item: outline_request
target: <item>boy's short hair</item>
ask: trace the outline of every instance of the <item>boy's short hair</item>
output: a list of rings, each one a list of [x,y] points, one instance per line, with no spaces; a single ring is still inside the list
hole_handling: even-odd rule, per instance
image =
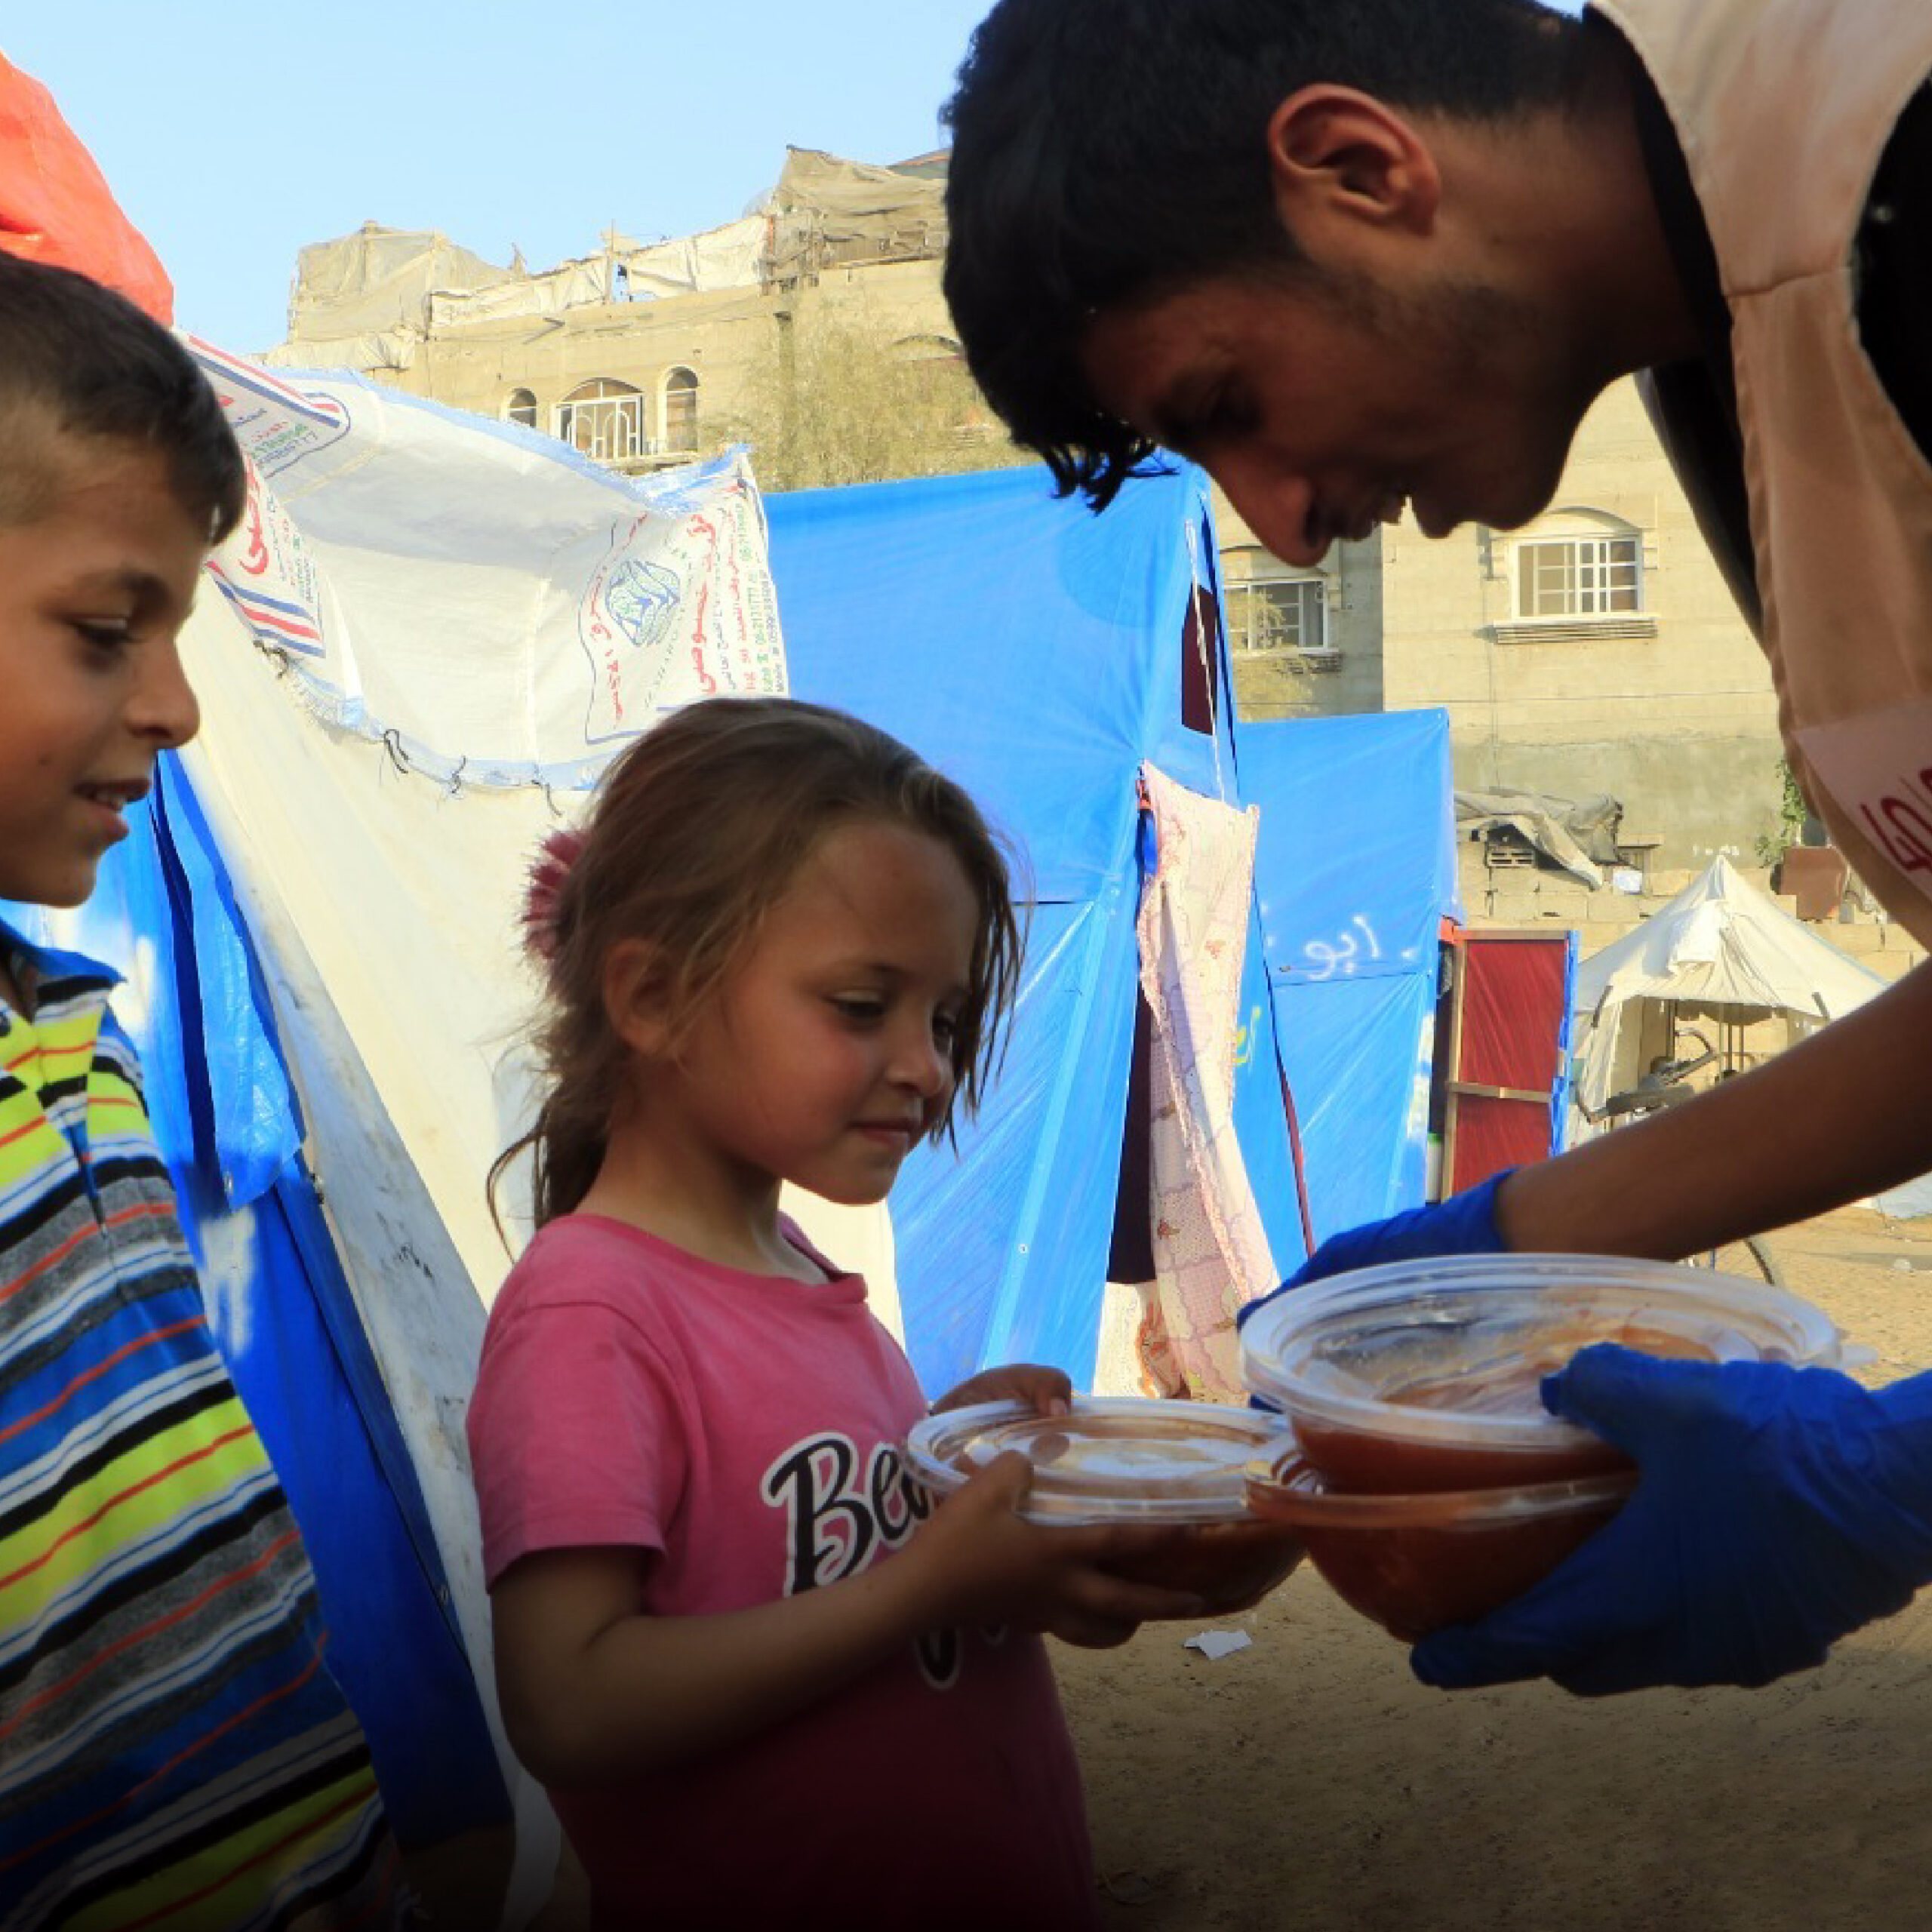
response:
[[[1275,211],[1266,152],[1266,125],[1277,105],[1304,85],[1326,82],[1359,88],[1396,106],[1490,121],[1564,99],[1574,80],[1577,22],[1531,0],[1001,0],[977,30],[945,115],[953,136],[946,192],[949,238],[943,286],[971,371],[1017,440],[1043,454],[1064,494],[1079,488],[1100,509],[1152,454],[1152,445],[1097,406],[1087,392],[1078,355],[1094,314],[1156,300],[1213,277],[1291,275],[1304,261]]]
[[[0,250],[0,523],[22,525],[44,513],[58,478],[57,440],[62,435],[109,439],[146,446],[165,457],[174,494],[192,517],[205,518],[211,545],[232,531],[245,507],[247,484],[242,454],[212,388],[199,367],[171,331],[120,294],[69,269],[24,260]]]

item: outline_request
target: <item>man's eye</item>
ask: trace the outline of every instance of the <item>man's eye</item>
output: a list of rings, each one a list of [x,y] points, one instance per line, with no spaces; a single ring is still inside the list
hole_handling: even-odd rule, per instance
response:
[[[110,651],[122,648],[130,641],[131,632],[126,623],[116,620],[75,620],[72,626],[77,635],[93,648]]]
[[[1249,401],[1241,392],[1225,389],[1217,391],[1192,427],[1193,438],[1198,441],[1223,439],[1246,433],[1255,426],[1257,416]]]

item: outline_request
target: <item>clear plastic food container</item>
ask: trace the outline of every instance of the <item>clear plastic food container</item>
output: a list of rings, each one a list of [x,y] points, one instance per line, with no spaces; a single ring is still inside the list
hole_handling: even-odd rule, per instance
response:
[[[1020,1512],[1032,1521],[1063,1525],[1127,1523],[1171,1526],[1177,1533],[1153,1555],[1115,1564],[1120,1574],[1198,1594],[1214,1611],[1244,1607],[1290,1574],[1302,1556],[1300,1539],[1277,1519],[1252,1515],[1247,1497],[1248,1465],[1278,1454],[1290,1441],[1279,1417],[1220,1404],[1163,1399],[1079,1398],[1066,1417],[1045,1417],[1017,1401],[983,1404],[927,1417],[913,1428],[904,1447],[909,1475],[936,1500],[950,1494],[1001,1454],[1015,1449],[1029,1457],[1034,1472]]]
[[[1569,1480],[1464,1491],[1402,1494],[1337,1492],[1294,1451],[1257,1466],[1248,1484],[1251,1506],[1299,1534],[1318,1572],[1344,1601],[1404,1642],[1414,1642],[1439,1627],[1475,1620],[1519,1595],[1546,1574],[1620,1509],[1637,1479],[1629,1469]]]
[[[1032,1520],[1066,1524],[1130,1521],[1200,1523],[1238,1520],[1246,1517],[1245,1472],[1252,1460],[1282,1445],[1283,1426],[1279,1417],[1217,1404],[1146,1398],[1081,1398],[1065,1417],[1047,1417],[1018,1401],[982,1404],[926,1417],[914,1427],[905,1446],[910,1473],[930,1492],[944,1496],[1002,1453],[1015,1449],[1027,1456],[1035,1473],[1020,1512]]]
[[[1821,1310],[1782,1291],[1707,1270],[1617,1257],[1521,1254],[1454,1257],[1390,1264],[1328,1278],[1273,1300],[1248,1319],[1240,1338],[1246,1386],[1282,1411],[1309,1464],[1340,1491],[1403,1494],[1569,1480],[1628,1466],[1611,1446],[1543,1409],[1540,1383],[1588,1343],[1613,1341],[1655,1355],[1715,1361],[1750,1360],[1830,1365],[1841,1358],[1838,1332]]]

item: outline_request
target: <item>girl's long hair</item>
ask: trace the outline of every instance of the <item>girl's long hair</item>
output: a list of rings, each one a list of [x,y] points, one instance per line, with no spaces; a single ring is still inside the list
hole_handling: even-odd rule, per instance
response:
[[[526,926],[548,980],[547,1009],[534,1032],[546,1091],[533,1126],[492,1164],[488,1188],[494,1210],[506,1172],[527,1149],[533,1155],[532,1201],[537,1226],[574,1209],[595,1180],[633,1057],[609,1023],[601,989],[605,956],[619,940],[645,940],[666,964],[663,989],[672,1051],[752,944],[766,912],[786,890],[817,841],[836,826],[883,821],[934,837],[953,851],[970,882],[979,915],[968,986],[952,1043],[955,1100],[974,1110],[996,1058],[995,1040],[1016,993],[1021,943],[1005,854],[968,795],[890,735],[844,712],[786,698],[704,700],[675,713],[628,747],[606,772],[574,851],[546,853],[535,866]],[[934,1137],[951,1131],[950,1105]]]

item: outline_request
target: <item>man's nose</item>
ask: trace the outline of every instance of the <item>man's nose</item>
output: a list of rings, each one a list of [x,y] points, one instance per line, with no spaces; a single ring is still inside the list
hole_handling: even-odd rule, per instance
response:
[[[1278,470],[1265,471],[1238,464],[1214,473],[1233,507],[1263,545],[1277,558],[1299,568],[1312,568],[1320,562],[1330,546],[1333,534],[1324,526],[1315,488],[1305,479]]]

